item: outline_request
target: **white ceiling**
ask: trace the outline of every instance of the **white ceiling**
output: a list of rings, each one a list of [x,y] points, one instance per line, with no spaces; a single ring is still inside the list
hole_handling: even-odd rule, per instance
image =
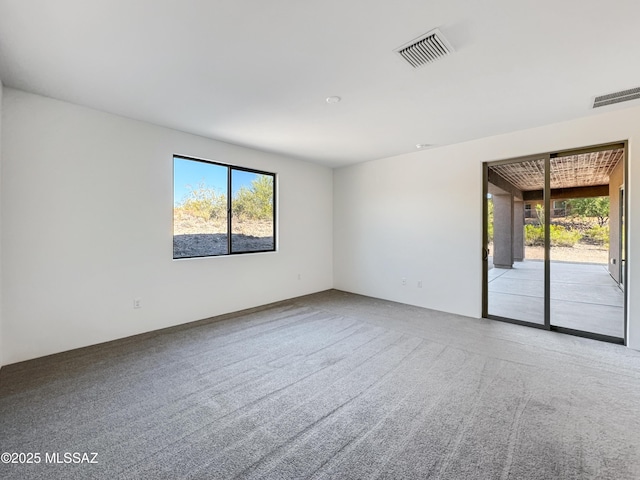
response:
[[[200,135],[332,166],[338,166],[415,151],[416,143],[444,145],[638,105],[640,100],[591,110],[594,96],[640,86],[640,0],[625,0],[269,0],[0,0],[0,76],[4,85]],[[401,61],[393,50],[437,26],[457,52],[417,71]],[[335,95],[343,97],[339,104],[327,104],[324,98]]]

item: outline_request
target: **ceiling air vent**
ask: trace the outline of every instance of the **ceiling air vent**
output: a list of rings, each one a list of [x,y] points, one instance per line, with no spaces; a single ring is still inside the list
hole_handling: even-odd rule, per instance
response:
[[[636,99],[640,98],[640,87],[635,88],[614,93],[600,96],[596,97],[594,101],[593,108],[619,103]]]
[[[453,48],[437,28],[417,38],[395,50],[398,54],[414,68],[418,68],[432,62],[453,52]]]

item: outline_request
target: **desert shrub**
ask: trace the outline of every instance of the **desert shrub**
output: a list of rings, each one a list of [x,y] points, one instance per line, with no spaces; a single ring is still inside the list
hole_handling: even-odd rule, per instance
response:
[[[557,225],[550,225],[550,238],[552,246],[572,247],[581,239],[582,235],[579,231],[565,228],[565,227]]]
[[[494,234],[494,208],[493,199],[487,199],[487,214],[488,212],[487,228],[488,237],[487,239],[488,243],[492,243]]]
[[[551,246],[559,246],[572,247],[580,240],[582,236],[580,232],[576,230],[572,230],[558,225],[550,225],[550,240]],[[544,245],[544,227],[541,225],[525,225],[525,244],[529,246],[540,246]]]
[[[602,227],[606,225],[609,217],[610,207],[610,202],[609,197],[593,197],[589,198],[572,199],[568,201],[573,216],[588,217],[597,217],[598,225]]]
[[[259,220],[268,221],[273,219],[273,176],[261,175],[253,179],[249,188],[243,186],[237,192],[232,202],[232,209],[234,216],[244,220]]]
[[[181,209],[186,213],[193,216],[207,220],[213,219],[226,218],[227,212],[227,206],[226,195],[223,193],[218,193],[214,188],[208,187],[203,181],[195,187],[189,187],[189,192],[177,206],[177,208]]]
[[[540,225],[533,225],[529,224],[525,226],[525,244],[528,246],[533,246],[544,245],[544,227]]]
[[[234,218],[241,220],[249,220],[268,221],[273,219],[273,177],[265,175],[260,175],[253,180],[249,187],[244,186],[238,189],[232,201],[232,207]],[[227,218],[227,196],[202,182],[193,188],[189,187],[188,193],[175,208],[176,212],[180,212],[207,221]]]
[[[544,210],[544,205],[539,204],[535,206],[536,215],[538,219],[540,225],[543,225],[545,221]]]
[[[591,243],[599,245],[604,245],[609,243],[609,227],[607,226],[594,225],[594,226],[584,232],[584,238]]]

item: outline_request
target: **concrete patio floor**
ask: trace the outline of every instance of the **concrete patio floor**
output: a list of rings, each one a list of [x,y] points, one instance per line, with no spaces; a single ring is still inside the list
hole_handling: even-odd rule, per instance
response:
[[[551,261],[551,325],[622,338],[624,337],[624,293],[609,274],[606,265],[595,264],[556,262]],[[489,286],[488,313],[492,315],[542,324],[544,323],[544,261],[528,260],[515,263],[512,269],[491,268],[492,264],[490,259],[488,277]]]

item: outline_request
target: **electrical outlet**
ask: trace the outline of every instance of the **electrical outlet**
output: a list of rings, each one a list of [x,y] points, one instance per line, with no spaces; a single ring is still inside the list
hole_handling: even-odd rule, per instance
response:
[[[141,299],[142,298],[134,298],[133,303],[133,307],[134,309],[138,309],[142,308]]]
[[[423,283],[421,280],[417,282],[417,286],[418,288],[422,288],[423,287]]]
[[[403,277],[401,280],[401,284],[404,286],[406,286],[406,278]]]
[[[298,273],[297,278],[299,280],[303,279],[302,278],[302,277],[301,273]]]

